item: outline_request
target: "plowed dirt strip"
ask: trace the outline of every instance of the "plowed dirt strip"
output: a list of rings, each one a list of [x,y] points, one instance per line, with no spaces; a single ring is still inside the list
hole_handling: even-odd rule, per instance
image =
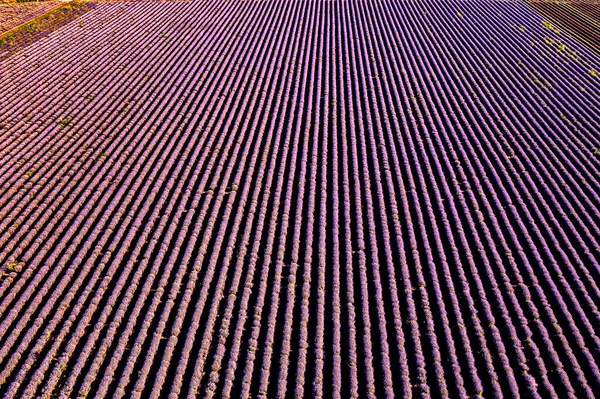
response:
[[[600,390],[600,127],[600,58],[521,3],[491,1],[205,1],[105,3],[0,63],[0,397],[7,398],[95,397],[156,398],[252,397],[369,398],[447,397],[594,398]]]
[[[544,22],[545,26],[553,30],[559,29],[564,30],[588,46],[600,56],[600,4],[576,3],[556,3],[525,0],[526,3],[552,23],[548,26],[548,22]],[[555,27],[551,26],[553,23]]]
[[[51,1],[43,1],[45,2],[40,2],[21,4],[5,4],[0,1],[0,35],[9,30],[42,14],[51,8],[56,7],[58,3]]]

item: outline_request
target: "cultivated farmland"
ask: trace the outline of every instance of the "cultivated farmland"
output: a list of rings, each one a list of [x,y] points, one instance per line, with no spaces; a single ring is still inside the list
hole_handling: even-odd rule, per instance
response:
[[[303,398],[593,398],[600,393],[600,55],[524,2],[481,0],[464,1],[412,0],[189,1],[98,2],[80,17],[21,49],[0,49],[0,397],[5,398]]]
[[[0,34],[11,29],[28,20],[39,15],[56,6],[55,2],[50,1],[30,3],[8,4],[4,4],[0,0]]]

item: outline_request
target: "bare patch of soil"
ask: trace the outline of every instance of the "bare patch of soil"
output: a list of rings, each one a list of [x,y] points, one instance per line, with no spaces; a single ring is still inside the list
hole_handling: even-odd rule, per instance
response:
[[[585,1],[536,1],[526,0],[526,3],[548,20],[557,28],[564,31],[573,37],[584,43],[590,49],[600,55],[600,2],[595,0]]]
[[[53,31],[82,15],[93,8],[95,3],[76,1],[72,1],[55,7],[40,15],[7,31],[0,35],[0,59],[9,55],[21,48],[38,40]]]
[[[4,4],[0,3],[0,34],[1,34],[40,15],[57,6],[58,2],[52,1],[46,1],[44,2],[16,3],[6,3]]]

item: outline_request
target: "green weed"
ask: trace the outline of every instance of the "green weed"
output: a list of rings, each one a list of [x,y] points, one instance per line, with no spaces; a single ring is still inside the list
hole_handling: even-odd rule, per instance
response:
[[[66,128],[70,127],[72,124],[72,117],[69,116],[59,121],[58,123],[61,127]]]

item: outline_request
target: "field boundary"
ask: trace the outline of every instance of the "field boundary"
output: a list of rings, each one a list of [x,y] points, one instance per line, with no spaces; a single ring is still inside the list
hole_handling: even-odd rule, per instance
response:
[[[89,11],[93,8],[94,3],[78,0],[74,0],[68,2],[60,3],[42,14],[23,23],[7,31],[0,34],[0,60],[9,56],[19,49],[38,40],[46,35]]]
[[[21,27],[26,24],[53,11],[66,3],[57,3],[55,6],[46,11],[39,15],[33,17],[6,31],[0,33],[0,41],[6,36],[10,35],[13,31],[17,31]],[[22,2],[0,3],[0,5],[5,6],[10,6],[22,4],[33,3],[33,1],[28,3]]]
[[[553,24],[560,30],[564,32],[584,45],[593,52],[600,56],[600,20],[596,18],[592,15],[574,7],[583,3],[573,2],[548,2],[524,0],[524,3],[534,10],[541,16]]]

